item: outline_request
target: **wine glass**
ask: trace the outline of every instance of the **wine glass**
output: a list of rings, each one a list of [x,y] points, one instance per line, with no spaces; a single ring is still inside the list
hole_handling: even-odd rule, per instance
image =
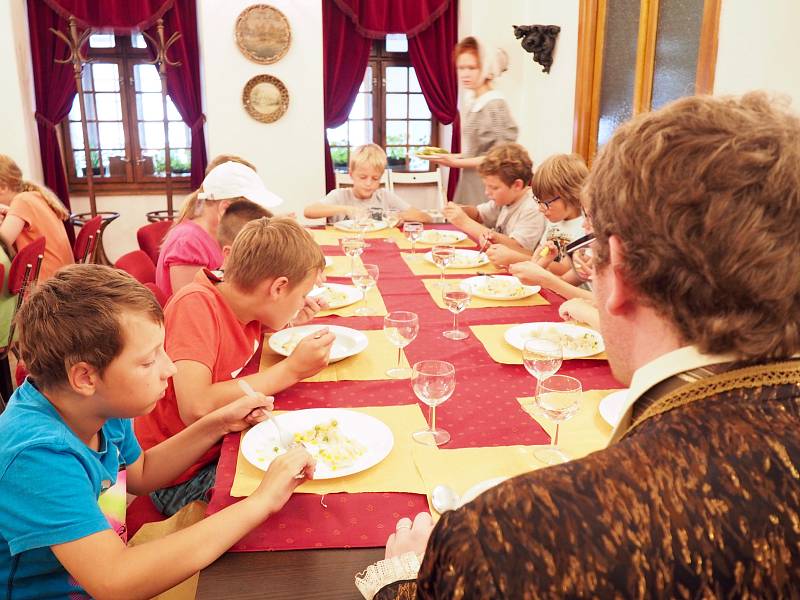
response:
[[[415,256],[415,245],[425,228],[421,222],[410,221],[403,224],[403,232],[412,244],[412,256]]]
[[[379,275],[379,269],[378,265],[372,264],[363,264],[361,267],[355,270],[351,277],[353,284],[361,290],[363,295],[364,305],[356,310],[356,315],[365,316],[372,314],[367,305],[367,292],[376,285]]]
[[[535,399],[535,403],[545,416],[555,422],[555,432],[551,439],[551,446],[535,451],[534,456],[539,460],[549,465],[561,464],[570,460],[570,456],[558,448],[559,424],[571,418],[578,412],[582,389],[582,385],[576,378],[564,375],[553,375],[539,382],[539,392]]]
[[[357,206],[353,211],[353,223],[359,237],[363,238],[365,233],[369,230],[372,225],[371,210],[368,206]]]
[[[402,349],[412,342],[417,336],[419,329],[419,321],[416,313],[405,311],[393,311],[384,317],[384,331],[390,342],[398,348],[397,367],[388,369],[385,373],[390,377],[396,379],[404,379],[410,377],[411,373],[410,369],[401,367],[401,361]]]
[[[437,245],[432,248],[431,254],[433,262],[439,267],[441,272],[439,286],[440,288],[444,288],[444,281],[445,270],[455,257],[456,254],[454,246],[444,245]]]
[[[444,331],[443,336],[452,340],[461,340],[465,339],[470,335],[465,331],[460,330],[458,326],[458,314],[467,308],[471,300],[471,293],[467,286],[462,286],[460,282],[444,282],[442,289],[442,299],[446,306],[453,314],[453,329]]]
[[[443,429],[436,427],[436,407],[450,398],[454,391],[456,383],[455,378],[455,368],[451,363],[438,360],[424,360],[414,364],[411,377],[413,391],[419,399],[430,407],[430,421],[427,429],[414,432],[411,437],[419,443],[438,446],[447,443],[451,438],[450,434]]]
[[[360,256],[364,251],[366,244],[362,238],[358,237],[344,237],[339,240],[341,248],[345,255],[350,257],[350,272],[344,275],[352,277],[355,272],[355,257]]]
[[[391,229],[396,227],[400,220],[400,209],[388,208],[383,211],[383,220],[387,227]],[[383,241],[387,243],[395,243],[394,239],[390,237],[386,237]]]
[[[523,354],[523,364],[528,372],[537,380],[535,396],[539,394],[539,386],[541,381],[555,374],[559,369],[562,363],[563,357],[563,352],[560,344],[552,340],[541,338],[533,338],[525,341],[523,345],[522,356]]]

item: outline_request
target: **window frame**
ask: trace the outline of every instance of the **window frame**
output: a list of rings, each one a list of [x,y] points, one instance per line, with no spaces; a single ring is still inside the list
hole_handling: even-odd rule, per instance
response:
[[[139,127],[134,76],[134,66],[138,64],[149,63],[151,58],[148,48],[137,48],[133,46],[132,34],[122,35],[115,34],[115,48],[99,48],[86,46],[86,55],[93,62],[118,63],[119,89],[123,128],[125,139],[124,148],[126,157],[125,166],[125,176],[93,177],[93,189],[96,195],[154,195],[166,193],[166,184],[165,177],[144,175],[141,171],[142,149],[139,137]],[[67,116],[59,125],[59,133],[61,138],[68,183],[70,193],[88,194],[87,177],[78,177],[70,131],[70,120]],[[173,192],[183,193],[191,191],[190,173],[178,175],[173,174],[171,185]],[[84,93],[84,99],[97,93],[94,89]],[[91,62],[84,64],[84,69],[91,68]],[[164,119],[168,119],[168,115],[164,113]]]

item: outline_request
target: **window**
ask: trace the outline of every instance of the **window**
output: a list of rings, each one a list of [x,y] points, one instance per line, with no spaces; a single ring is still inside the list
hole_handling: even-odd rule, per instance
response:
[[[156,66],[146,63],[151,59],[141,34],[130,36],[116,36],[112,34],[95,34],[89,37],[88,57],[93,61],[84,66],[82,79],[94,189],[100,193],[161,192],[164,188],[165,166],[165,122],[168,128],[173,187],[177,190],[189,190],[191,166],[191,132],[182,120],[171,99],[167,98],[167,109],[164,115],[161,91],[161,80]],[[77,94],[63,127],[63,136],[70,191],[86,191],[86,162],[79,100]]]
[[[347,171],[350,151],[363,144],[374,142],[387,150],[388,168],[400,171],[428,171],[431,163],[414,157],[415,151],[426,145],[438,145],[438,123],[433,117],[422,94],[414,69],[410,64],[406,36],[391,34],[384,40],[374,41],[365,75],[347,122],[336,128],[327,130],[335,170]]]

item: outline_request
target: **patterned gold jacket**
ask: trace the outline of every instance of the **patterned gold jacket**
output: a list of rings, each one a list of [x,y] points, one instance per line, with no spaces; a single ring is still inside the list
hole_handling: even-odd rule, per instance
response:
[[[459,510],[446,513],[434,529],[416,582],[399,582],[383,588],[375,598],[506,598],[511,599],[581,597],[608,598],[800,598],[800,370],[794,362],[793,373],[751,379],[740,386],[707,387],[699,397],[655,408],[621,442],[578,461],[525,474],[496,487]]]

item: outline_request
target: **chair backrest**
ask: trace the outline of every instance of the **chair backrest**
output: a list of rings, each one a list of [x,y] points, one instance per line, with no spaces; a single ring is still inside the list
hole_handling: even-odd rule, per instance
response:
[[[143,283],[154,295],[162,308],[164,308],[169,298],[165,293],[152,282]]]
[[[337,189],[342,188],[353,187],[353,182],[349,173],[341,172],[335,172],[336,187]],[[388,169],[385,169],[380,181],[380,186],[386,188],[390,191],[392,191],[392,182]]]
[[[36,282],[44,253],[46,245],[46,238],[41,236],[20,250],[16,256],[12,259],[9,273],[8,286],[11,294],[17,294],[21,291],[28,285]]]
[[[114,266],[119,269],[126,271],[141,283],[155,283],[155,265],[146,252],[139,250],[135,250],[120,257],[116,262]]]
[[[173,226],[173,221],[157,221],[146,225],[138,229],[137,234],[137,239],[140,249],[148,255],[154,264],[157,264],[162,242],[168,231]]]
[[[440,169],[434,171],[414,172],[398,172],[392,171],[390,177],[393,191],[398,194],[402,193],[404,200],[421,209],[440,210],[444,207],[445,200],[444,189]]]
[[[99,232],[102,222],[102,216],[97,215],[84,223],[81,227],[74,244],[73,251],[75,262],[80,263],[93,262],[93,258],[94,250],[97,244]]]

